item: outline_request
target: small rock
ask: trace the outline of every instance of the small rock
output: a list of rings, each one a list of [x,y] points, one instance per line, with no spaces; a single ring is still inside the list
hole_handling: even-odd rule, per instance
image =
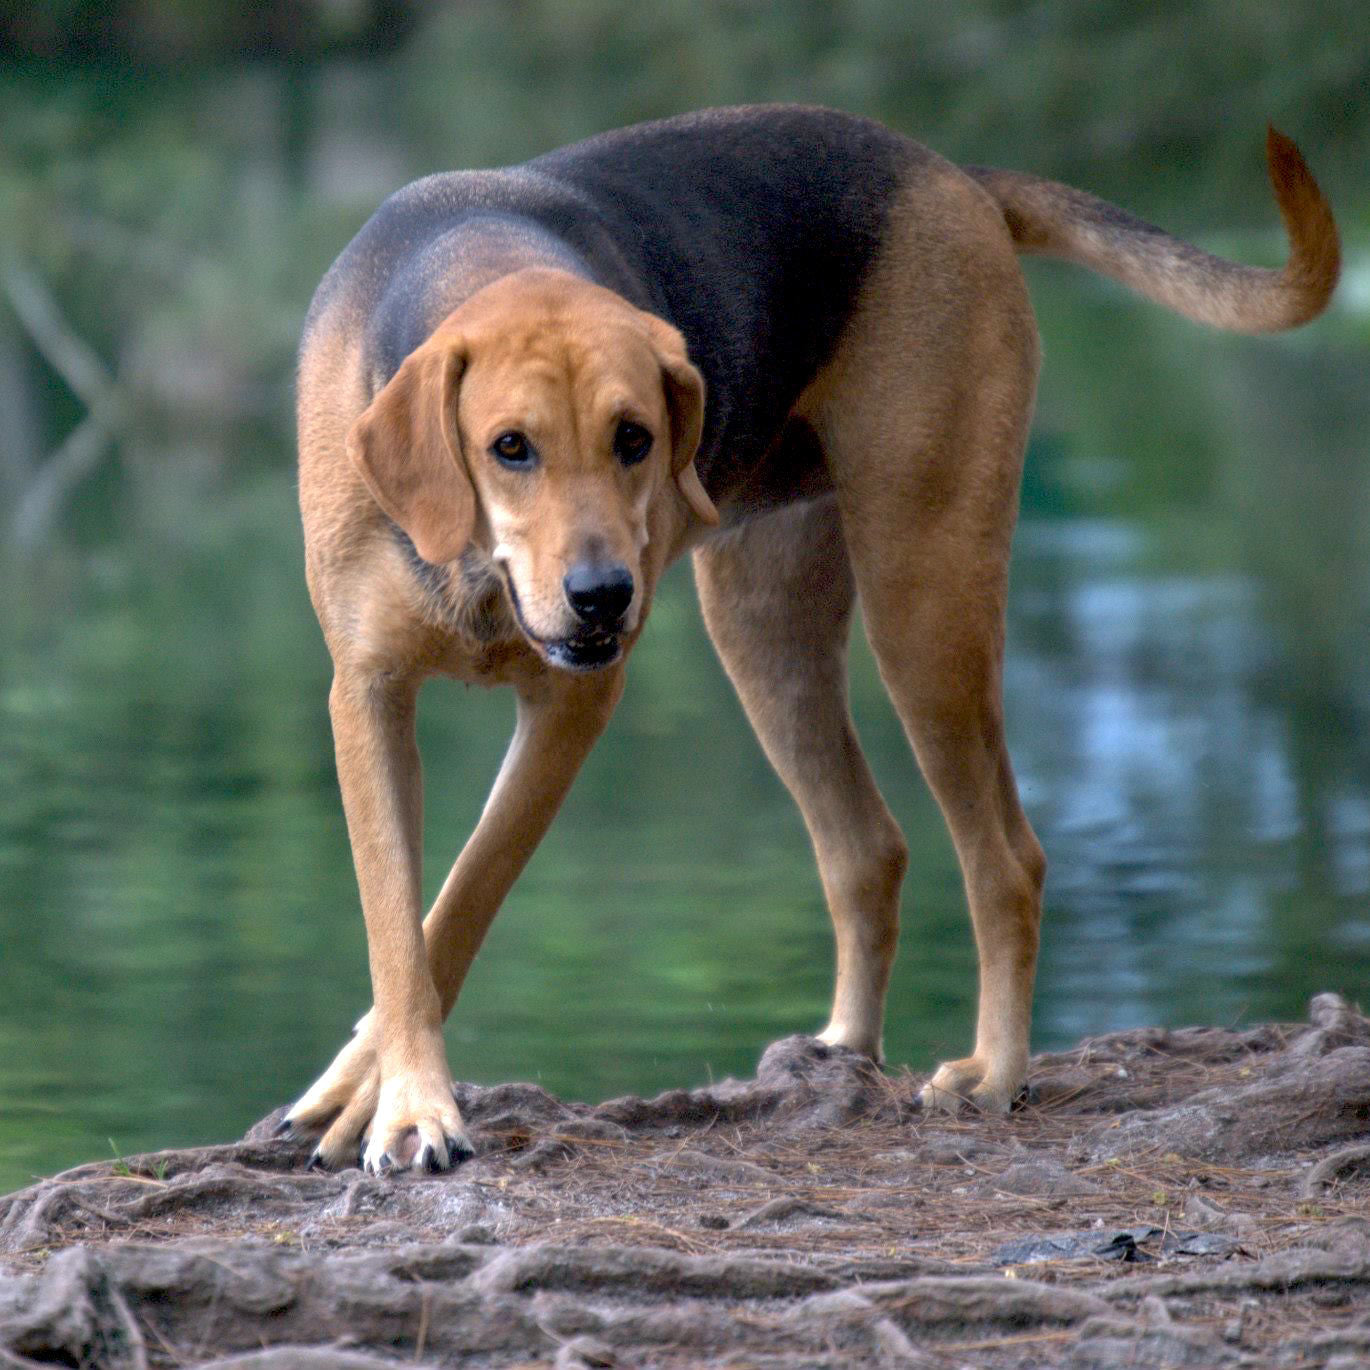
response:
[[[1068,1171],[1059,1159],[1050,1156],[1020,1162],[1010,1165],[997,1175],[985,1179],[978,1188],[983,1195],[996,1192],[1024,1195],[1047,1199],[1090,1196],[1101,1194],[1100,1187]]]
[[[1148,1295],[1142,1300],[1138,1310],[1142,1320],[1151,1326],[1166,1326],[1171,1324],[1173,1320],[1165,1303],[1158,1295]]]
[[[462,1228],[454,1235],[459,1243],[471,1245],[497,1245],[497,1238],[493,1232],[488,1226],[478,1223],[473,1223]]]
[[[582,1336],[567,1342],[561,1346],[554,1362],[555,1370],[584,1370],[584,1367],[608,1368],[617,1367],[620,1363],[612,1348],[592,1337]]]

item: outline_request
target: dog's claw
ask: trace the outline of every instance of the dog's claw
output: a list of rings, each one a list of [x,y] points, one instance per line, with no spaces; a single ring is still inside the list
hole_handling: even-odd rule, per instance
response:
[[[471,1143],[464,1135],[453,1136],[449,1134],[444,1136],[448,1150],[450,1164],[455,1167],[475,1157],[475,1150]]]
[[[442,1168],[437,1151],[431,1145],[425,1144],[421,1148],[415,1161],[414,1168],[432,1174],[438,1173]]]
[[[320,1147],[316,1146],[309,1157],[306,1167],[307,1171],[327,1171],[328,1167],[323,1157]]]
[[[276,1125],[271,1134],[273,1138],[281,1138],[291,1133],[294,1129],[294,1121],[288,1115]]]

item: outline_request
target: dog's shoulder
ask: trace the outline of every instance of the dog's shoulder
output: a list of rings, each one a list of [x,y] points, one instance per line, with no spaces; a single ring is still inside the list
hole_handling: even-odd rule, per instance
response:
[[[305,354],[328,329],[345,329],[363,341],[369,388],[374,392],[462,299],[485,281],[527,262],[545,262],[549,256],[566,258],[566,247],[519,212],[527,198],[524,175],[517,169],[491,171],[457,171],[433,174],[404,186],[385,199],[338,256],[316,290],[305,320],[301,347]]]

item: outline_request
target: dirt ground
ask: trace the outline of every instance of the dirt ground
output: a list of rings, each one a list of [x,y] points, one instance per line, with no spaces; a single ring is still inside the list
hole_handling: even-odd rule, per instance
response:
[[[0,1365],[356,1370],[402,1365],[543,1366],[923,1367],[1316,1366],[1345,1370],[1370,1363],[1370,1022],[1335,995],[1318,996],[1306,1024],[1122,1032],[1034,1059],[1028,1098],[1009,1118],[948,1118],[919,1112],[916,1075],[884,1075],[855,1054],[796,1036],[767,1049],[754,1080],[588,1106],[564,1103],[529,1084],[458,1090],[479,1154],[453,1174],[382,1179],[305,1171],[308,1143],[267,1141],[274,1114],[237,1144],[85,1165],[0,1200]]]

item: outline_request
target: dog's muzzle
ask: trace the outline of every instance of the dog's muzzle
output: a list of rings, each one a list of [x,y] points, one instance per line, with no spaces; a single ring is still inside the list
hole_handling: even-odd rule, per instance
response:
[[[549,658],[555,665],[574,670],[591,670],[612,664],[621,654],[620,637],[635,594],[635,585],[631,572],[620,563],[583,561],[573,565],[563,578],[563,589],[566,600],[579,622],[578,630],[566,639],[544,644]]]
[[[591,671],[613,665],[622,655],[621,635],[625,629],[624,620],[634,595],[633,576],[624,568],[615,564],[605,568],[579,563],[563,578],[563,592],[580,625],[565,638],[544,638],[531,631],[524,617],[518,593],[506,564],[497,562],[517,624],[524,635],[553,666],[571,671]]]

